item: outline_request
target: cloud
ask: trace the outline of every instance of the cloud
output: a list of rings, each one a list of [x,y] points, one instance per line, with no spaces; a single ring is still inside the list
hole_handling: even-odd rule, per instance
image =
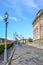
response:
[[[11,40],[11,38],[7,37],[8,40]]]
[[[3,20],[3,18],[4,17],[0,16],[0,20]]]
[[[43,8],[43,0],[38,1],[40,0],[36,0],[35,2],[39,5],[37,6]]]
[[[38,7],[36,3],[35,4],[34,0],[23,0],[23,4],[27,6],[27,7],[36,8],[37,10]]]
[[[2,5],[5,7],[11,8],[11,9],[15,11],[16,14],[17,12],[17,15],[22,15],[21,9],[20,6],[22,6],[18,4],[19,0],[18,1],[16,0],[7,0],[3,2],[2,1]]]
[[[9,37],[6,38],[9,40],[11,40],[11,38]],[[4,36],[3,38],[5,38]]]
[[[35,2],[35,0],[7,0],[2,3],[5,7],[8,7],[14,9],[15,11],[18,15],[22,15],[22,9],[25,5],[29,10],[29,7],[34,8],[36,8],[37,10],[38,6]],[[21,9],[21,7],[22,7],[22,8]]]
[[[13,9],[11,10],[14,11],[17,16],[21,18],[24,18],[22,17],[26,14],[24,12],[27,10],[28,11],[34,9],[32,8],[38,9],[38,6],[35,2],[35,0],[4,0],[6,1],[2,1],[2,5],[5,7],[6,7]],[[16,21],[17,21],[17,18],[13,17],[9,18]],[[27,8],[28,9],[26,9],[26,8]],[[29,10],[29,8],[30,8],[30,9]]]
[[[10,17],[11,20],[17,21],[17,18],[15,17]]]
[[[10,21],[11,20],[17,21],[17,18],[15,17],[9,17]],[[0,20],[3,20],[4,19],[1,15],[0,18]]]

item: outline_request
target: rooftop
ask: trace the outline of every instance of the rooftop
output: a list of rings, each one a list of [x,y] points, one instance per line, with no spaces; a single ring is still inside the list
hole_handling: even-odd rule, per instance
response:
[[[41,9],[41,11],[40,9],[36,15],[35,19],[33,21],[32,25],[33,25],[37,18],[43,13],[43,9]]]

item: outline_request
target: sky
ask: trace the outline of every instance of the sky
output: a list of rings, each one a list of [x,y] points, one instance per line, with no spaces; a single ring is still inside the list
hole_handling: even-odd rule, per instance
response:
[[[7,11],[9,15],[8,19],[8,23],[7,36],[8,39],[14,39],[14,35],[15,31],[19,36],[21,35],[25,38],[29,38],[29,37],[33,38],[33,28],[32,23],[37,13],[40,9],[43,9],[43,0],[0,0],[0,38],[4,38],[5,36],[5,24],[4,17],[4,13]]]

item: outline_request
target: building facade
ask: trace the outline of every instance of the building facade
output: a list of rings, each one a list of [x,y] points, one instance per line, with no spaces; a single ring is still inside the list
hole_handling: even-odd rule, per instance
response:
[[[0,38],[0,43],[5,43],[5,38]],[[7,39],[7,42],[13,42],[13,40],[11,40]]]
[[[34,43],[43,43],[43,8],[41,11],[40,9],[36,16],[32,24],[33,26],[33,39]]]

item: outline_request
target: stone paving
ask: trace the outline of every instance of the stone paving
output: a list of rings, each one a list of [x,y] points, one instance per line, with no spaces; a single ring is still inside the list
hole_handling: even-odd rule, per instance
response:
[[[43,65],[43,50],[32,47],[31,46],[23,45],[22,47],[18,46],[15,51],[15,52],[11,61],[11,64],[9,65]]]

